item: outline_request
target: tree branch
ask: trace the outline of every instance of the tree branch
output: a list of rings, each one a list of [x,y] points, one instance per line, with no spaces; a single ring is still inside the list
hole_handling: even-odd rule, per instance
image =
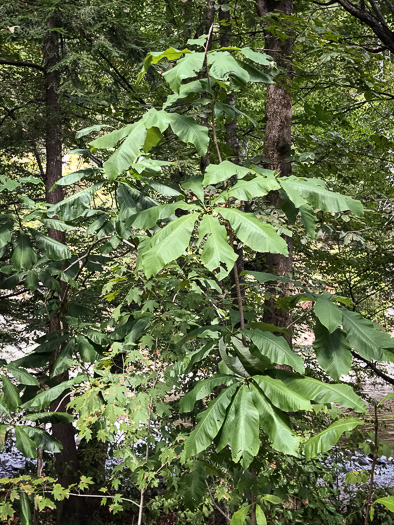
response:
[[[369,368],[375,372],[377,376],[378,376],[390,384],[394,385],[394,379],[383,372],[379,369],[377,367],[374,363],[364,358],[354,351],[352,351],[352,355],[356,358],[364,362]]]
[[[37,69],[43,72],[46,71],[44,67],[38,64],[32,62],[26,61],[17,61],[4,59],[0,59],[0,65],[10,65],[20,67],[28,67],[32,68]]]

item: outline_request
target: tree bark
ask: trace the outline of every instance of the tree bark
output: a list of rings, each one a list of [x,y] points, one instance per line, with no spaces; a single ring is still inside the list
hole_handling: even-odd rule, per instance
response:
[[[49,30],[44,40],[43,51],[45,70],[46,135],[46,167],[44,180],[47,203],[56,204],[64,200],[64,194],[62,186],[52,187],[62,176],[62,112],[58,94],[60,83],[60,73],[58,69],[54,69],[59,62],[59,41],[58,33],[53,30],[53,22],[49,21]],[[62,444],[62,451],[55,456],[55,466],[59,483],[65,487],[76,481],[78,468],[77,452],[74,435],[74,426],[70,423],[57,423],[52,425],[52,433],[54,438]],[[61,523],[67,516],[78,514],[78,498],[72,498],[58,504],[57,523]],[[60,311],[49,321],[49,331],[51,332],[63,329]],[[55,229],[49,229],[48,234],[51,238],[62,243],[66,242],[65,233]],[[50,410],[65,412],[68,398],[64,398],[51,404]],[[54,363],[61,350],[60,346],[52,355],[49,366],[51,371]],[[66,372],[54,378],[57,384],[68,379],[68,373]],[[61,288],[65,290],[65,283],[61,282]]]
[[[264,155],[268,160],[267,168],[277,171],[282,176],[290,176],[292,167],[289,159],[291,152],[291,135],[292,101],[290,90],[290,78],[292,70],[291,63],[291,56],[293,44],[293,40],[290,36],[284,40],[273,35],[269,30],[265,30],[265,50],[275,61],[281,67],[287,72],[286,78],[281,78],[268,86],[265,108],[266,116]],[[266,258],[267,272],[282,276],[291,274],[293,270],[293,253],[292,238],[284,236],[288,246],[289,256],[267,253]],[[289,328],[292,322],[291,312],[279,309],[275,305],[276,300],[273,294],[268,301],[264,321],[277,326]],[[257,0],[257,9],[259,16],[265,17],[270,13],[276,11],[284,15],[291,16],[293,12],[293,0]],[[268,195],[268,199],[273,208],[278,211],[281,207],[281,199],[278,191],[273,191]],[[282,284],[282,292],[285,296],[291,294],[289,285]],[[287,340],[291,345],[291,336],[286,336]],[[285,21],[284,24],[288,25],[290,23]]]

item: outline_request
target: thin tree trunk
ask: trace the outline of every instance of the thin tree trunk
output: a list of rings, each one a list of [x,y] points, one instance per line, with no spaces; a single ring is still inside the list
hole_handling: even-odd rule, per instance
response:
[[[57,204],[65,198],[62,186],[52,187],[62,176],[62,113],[58,93],[60,85],[60,71],[53,68],[59,63],[59,50],[58,33],[53,30],[54,24],[50,21],[48,25],[49,29],[44,41],[43,52],[45,67],[46,134],[46,166],[45,177],[46,203]],[[77,453],[74,435],[74,426],[70,423],[57,423],[52,425],[52,433],[54,438],[62,444],[62,451],[55,456],[55,466],[59,483],[64,487],[76,481],[78,468]],[[76,497],[65,501],[58,508],[57,522],[61,523],[66,514],[70,520],[70,514],[77,514],[78,501]],[[63,329],[59,312],[49,321],[49,332],[57,331]],[[54,240],[65,243],[65,233],[55,229],[49,229],[48,234]],[[66,411],[66,406],[68,402],[68,397],[61,400],[56,400],[51,406],[51,410]],[[50,372],[61,349],[61,346],[52,354],[50,362]],[[69,378],[66,372],[54,378],[59,383]],[[66,283],[61,283],[63,291]]]
[[[280,176],[290,176],[292,167],[289,159],[291,152],[291,135],[292,101],[290,90],[290,78],[292,70],[291,63],[291,54],[294,40],[290,37],[284,40],[272,35],[270,31],[265,30],[265,50],[287,73],[287,77],[268,86],[265,109],[266,109],[266,118],[264,156],[269,159],[267,167],[280,173]],[[267,272],[278,275],[291,275],[293,268],[293,249],[291,237],[284,236],[288,246],[289,256],[266,253]],[[293,0],[257,0],[257,9],[260,16],[265,17],[270,13],[276,11],[289,16],[293,13]],[[293,319],[290,312],[275,308],[275,296],[267,301],[267,308],[264,318],[265,322],[282,327],[290,327]],[[281,206],[281,199],[278,191],[273,191],[268,195],[268,199],[273,208],[279,210]],[[282,292],[285,296],[290,294],[290,285],[282,284]],[[287,340],[291,344],[291,336],[287,336]]]

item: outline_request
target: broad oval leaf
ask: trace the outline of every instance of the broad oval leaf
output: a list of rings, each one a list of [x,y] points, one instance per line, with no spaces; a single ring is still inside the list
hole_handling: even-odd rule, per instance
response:
[[[238,258],[238,256],[229,244],[227,238],[227,232],[224,226],[220,224],[219,220],[215,217],[211,215],[204,215],[199,227],[199,240],[203,239],[207,234],[207,237],[201,255],[201,260],[206,268],[211,271],[219,269],[217,277],[220,280],[227,276],[230,272]]]
[[[179,218],[171,222],[152,237],[140,248],[139,255],[140,268],[142,268],[147,278],[157,274],[167,264],[181,256],[185,251],[188,245],[198,214],[194,213]]]
[[[239,181],[227,191],[222,192],[216,202],[223,202],[232,197],[239,200],[248,201],[253,199],[253,198],[265,196],[271,191],[279,189],[279,185],[273,175],[265,177],[261,175],[258,175],[251,180],[243,180]]]
[[[198,381],[196,385],[193,390],[184,396],[181,400],[179,405],[181,413],[192,411],[196,402],[210,394],[215,387],[223,385],[231,385],[238,380],[234,376],[230,376],[221,374],[217,374],[212,377],[207,379]]]
[[[321,324],[317,321],[315,328],[315,339],[313,346],[316,352],[316,356],[320,365],[334,380],[339,381],[339,379],[342,375],[346,375],[349,371],[351,366],[352,360],[351,348],[342,330],[338,329],[331,333]]]
[[[352,409],[358,412],[367,412],[366,405],[360,397],[354,393],[353,389],[349,385],[324,383],[313,378],[309,377],[298,378],[292,374],[284,374],[279,371],[276,374],[277,377],[283,377],[284,382],[293,390],[308,399],[320,403],[338,403],[344,406]]]
[[[11,260],[16,270],[26,269],[30,270],[37,260],[37,256],[33,249],[28,235],[19,230],[16,240],[15,239]]]
[[[339,328],[342,324],[342,310],[329,299],[323,296],[319,296],[316,300],[314,307],[314,311],[321,324],[328,330],[330,334]]]
[[[350,418],[348,419],[340,420],[336,421],[323,431],[309,439],[305,444],[305,455],[307,460],[317,456],[322,453],[326,452],[332,448],[338,441],[344,432],[349,431],[360,425],[364,424],[364,421],[354,418]]]
[[[24,385],[32,385],[39,386],[40,384],[38,380],[25,370],[23,368],[19,368],[11,364],[10,364],[6,366],[7,370],[12,374],[17,381]]]
[[[283,411],[292,412],[303,410],[307,411],[311,410],[311,406],[310,401],[306,399],[306,398],[285,385],[282,381],[268,376],[260,375],[262,376],[253,376],[253,379],[258,385],[272,404]]]
[[[17,425],[15,427],[16,447],[25,457],[30,458],[37,458],[37,448],[36,444],[29,436],[27,432],[23,426]]]
[[[305,371],[304,363],[302,358],[293,352],[284,338],[280,336],[276,336],[269,332],[258,330],[244,330],[245,335],[247,335],[262,353],[265,356],[269,358],[272,363],[289,365],[297,372],[303,374]]]
[[[34,236],[37,244],[42,252],[51,260],[58,261],[67,259],[71,257],[71,253],[68,247],[62,243],[38,232],[34,232]]]
[[[16,411],[21,404],[21,401],[18,389],[10,380],[10,379],[2,374],[1,379],[3,383],[3,392],[4,396],[3,401],[7,408],[12,411]]]
[[[209,141],[208,128],[197,123],[197,122],[193,117],[181,115],[174,113],[172,117],[171,127],[173,132],[184,142],[193,144],[200,156],[204,156],[208,149]]]
[[[178,60],[177,64],[163,74],[165,79],[173,90],[177,93],[179,92],[182,80],[196,76],[203,66],[205,56],[205,52],[193,52],[185,55],[182,59]]]
[[[236,175],[237,177],[241,179],[250,173],[254,173],[251,169],[240,166],[229,161],[226,160],[217,165],[215,164],[209,164],[205,171],[203,182],[204,186],[216,184],[227,180]]]
[[[186,456],[190,457],[199,453],[207,448],[212,442],[220,430],[224,422],[227,409],[239,385],[235,384],[222,391],[217,398],[210,402],[207,409],[201,413],[199,421],[197,426],[186,440],[185,447]]]
[[[263,222],[251,213],[246,213],[234,208],[221,208],[220,213],[230,224],[234,230],[238,238],[245,244],[255,251],[263,253],[279,253],[288,257],[288,249],[286,241],[279,236],[273,226]]]

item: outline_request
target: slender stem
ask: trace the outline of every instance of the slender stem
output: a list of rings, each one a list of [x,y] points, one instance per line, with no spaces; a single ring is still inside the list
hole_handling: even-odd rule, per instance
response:
[[[374,487],[374,477],[375,469],[377,461],[378,453],[378,429],[379,427],[377,402],[375,400],[374,405],[374,431],[375,429],[374,443],[373,460],[371,468],[370,477],[370,481],[367,501],[366,508],[366,512],[365,516],[364,525],[369,525],[369,515],[372,499]]]
[[[213,138],[217,153],[219,162],[220,164],[222,161],[222,159],[219,147],[216,131],[215,121],[214,108],[214,100],[212,103],[212,128]]]

